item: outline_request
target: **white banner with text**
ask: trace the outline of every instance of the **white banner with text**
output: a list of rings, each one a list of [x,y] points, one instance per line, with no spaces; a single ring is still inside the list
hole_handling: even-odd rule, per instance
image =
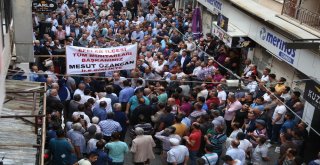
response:
[[[110,71],[123,70],[128,70],[136,68],[137,46],[136,44],[134,45],[123,46],[108,48],[88,48],[72,46],[68,46],[66,49],[66,60],[67,74],[82,74],[102,72]]]

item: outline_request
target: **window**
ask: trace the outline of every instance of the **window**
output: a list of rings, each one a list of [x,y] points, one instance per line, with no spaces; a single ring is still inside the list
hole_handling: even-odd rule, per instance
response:
[[[3,45],[1,46],[4,46],[4,34],[8,33],[9,32],[9,28],[12,17],[12,4],[11,0],[0,0],[0,20],[2,28],[1,34],[2,42]]]

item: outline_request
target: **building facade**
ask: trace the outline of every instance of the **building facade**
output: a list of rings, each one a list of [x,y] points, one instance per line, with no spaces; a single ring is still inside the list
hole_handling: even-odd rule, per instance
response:
[[[320,80],[320,55],[319,50],[299,49],[288,48],[286,42],[290,43],[297,39],[319,39],[320,33],[319,6],[320,1],[316,0],[286,0],[282,1],[264,0],[197,0],[198,6],[202,8],[203,24],[203,34],[211,32],[224,41],[225,44],[230,47],[232,41],[239,37],[244,38],[248,38],[255,42],[255,47],[248,50],[247,57],[253,61],[253,63],[257,65],[260,72],[266,67],[270,68],[272,73],[275,73],[278,77],[285,77],[287,80],[287,84],[291,89],[300,91],[302,94],[305,90],[305,85],[306,81],[316,80]],[[319,132],[320,132],[319,120],[320,110],[306,100],[304,112],[303,120],[309,124]],[[228,19],[228,27],[227,31],[220,28],[217,24],[220,15]],[[312,134],[312,129],[310,132],[311,139],[315,139],[319,138],[319,134]]]

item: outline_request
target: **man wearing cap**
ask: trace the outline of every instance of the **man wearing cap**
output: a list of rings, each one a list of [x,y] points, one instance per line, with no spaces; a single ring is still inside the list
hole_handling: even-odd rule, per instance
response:
[[[187,165],[188,163],[189,156],[189,152],[187,147],[183,145],[180,145],[180,143],[179,139],[175,138],[170,138],[169,141],[171,145],[171,149],[167,152],[167,161],[168,165]]]
[[[255,125],[256,129],[252,132],[247,133],[247,134],[250,138],[250,142],[255,146],[257,145],[257,138],[262,136],[267,137],[266,122],[264,120],[258,119],[256,120],[255,121]]]

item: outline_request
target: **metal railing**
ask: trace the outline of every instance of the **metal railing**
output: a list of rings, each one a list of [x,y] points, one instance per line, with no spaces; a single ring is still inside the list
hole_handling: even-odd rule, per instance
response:
[[[301,24],[307,25],[308,26],[317,30],[320,30],[320,13],[316,13],[304,8],[300,7],[300,5],[296,3],[295,3],[291,0],[285,0],[283,4],[282,15],[285,15],[295,19]]]

